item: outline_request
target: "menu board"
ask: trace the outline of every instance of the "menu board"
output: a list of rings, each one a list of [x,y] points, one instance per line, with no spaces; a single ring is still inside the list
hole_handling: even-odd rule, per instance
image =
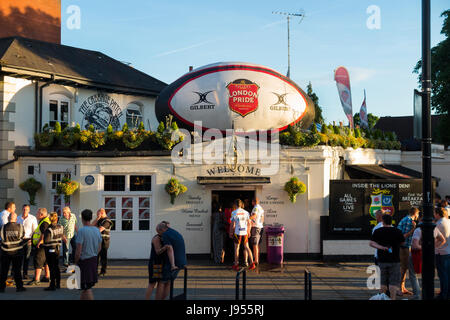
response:
[[[406,215],[411,207],[416,207],[420,208],[422,204],[422,180],[418,179],[409,179],[407,180],[330,180],[330,186],[329,209],[329,232],[337,234],[370,234],[371,230],[377,223],[375,219],[375,213],[379,210],[383,210],[388,214],[392,215],[394,225],[398,224],[401,219]]]

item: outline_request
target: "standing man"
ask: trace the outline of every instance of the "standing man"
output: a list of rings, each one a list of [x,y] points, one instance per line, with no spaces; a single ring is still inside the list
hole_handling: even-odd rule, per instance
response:
[[[9,222],[8,218],[11,213],[15,213],[16,207],[14,202],[7,202],[5,205],[5,210],[3,210],[0,214],[0,228],[4,225],[5,225]]]
[[[62,244],[63,250],[63,263],[66,268],[70,265],[68,264],[75,259],[69,259],[69,250],[73,251],[72,252],[71,257],[74,257],[75,253],[75,248],[74,244],[75,236],[75,232],[78,232],[77,221],[76,215],[71,213],[70,207],[63,207],[63,217],[61,217],[59,224],[63,226],[65,239]]]
[[[419,212],[418,208],[413,207],[409,210],[409,214],[400,221],[398,228],[402,233],[405,239],[405,243],[401,246],[400,251],[401,275],[401,294],[398,295],[410,295],[414,294],[417,298],[420,294],[420,287],[415,273],[413,264],[412,260],[411,251],[412,238],[416,225],[416,221],[419,217]],[[413,293],[407,290],[405,286],[406,274],[407,270],[409,273],[409,279],[413,288]]]
[[[112,226],[112,222],[107,216],[105,209],[102,208],[97,211],[97,222],[96,224],[101,234],[102,238],[102,243],[101,250],[98,257],[98,263],[102,262],[101,263],[101,270],[99,274],[104,276],[106,274],[107,264],[107,252],[109,248],[110,242],[110,233]]]
[[[85,208],[81,214],[83,227],[78,232],[76,239],[76,245],[77,243],[75,258],[75,263],[80,267],[81,275],[81,289],[82,291],[80,299],[83,300],[95,300],[92,291],[92,287],[97,283],[98,279],[97,269],[98,267],[98,255],[101,249],[102,237],[98,228],[92,225],[91,222],[93,214],[91,210]]]
[[[259,263],[259,246],[261,242],[264,228],[264,212],[263,208],[259,205],[259,200],[256,196],[252,201],[253,209],[250,218],[251,222],[250,243],[252,245],[254,262],[257,266]]]
[[[32,236],[32,243],[34,250],[34,258],[35,278],[27,284],[30,285],[39,285],[41,281],[40,280],[42,269],[45,268],[45,279],[41,282],[50,282],[50,273],[48,265],[46,261],[45,252],[44,247],[38,247],[38,243],[43,240],[44,232],[45,234],[46,229],[50,226],[51,222],[48,216],[47,209],[45,208],[39,208],[37,214],[37,218],[39,221],[38,227],[37,227]]]
[[[16,292],[26,291],[23,284],[21,273],[21,269],[23,258],[23,241],[25,233],[22,225],[17,223],[17,216],[15,212],[11,212],[9,216],[9,223],[2,226],[0,233],[2,238],[1,249],[2,253],[1,260],[0,292],[5,292],[6,283],[7,277],[11,263],[12,262],[15,283],[16,283]]]
[[[378,229],[382,227],[383,227],[383,222],[382,217],[384,213],[383,210],[378,210],[375,212],[375,216],[377,224],[372,230],[372,234]],[[376,265],[378,265],[378,261],[377,250],[375,250],[374,259],[375,266]]]
[[[58,224],[58,214],[55,212],[51,212],[50,217],[51,225],[47,228],[44,234],[43,240],[38,243],[38,248],[43,245],[45,252],[46,260],[48,264],[50,271],[50,283],[49,287],[43,290],[50,291],[55,291],[56,289],[60,289],[60,278],[61,280],[59,265],[59,260],[61,241],[66,240],[64,234],[64,227]]]
[[[230,236],[234,239],[235,245],[235,261],[232,269],[238,271],[239,267],[239,249],[242,242],[244,245],[244,260],[247,267],[248,265],[247,257],[250,257],[251,264],[249,270],[255,269],[256,267],[253,261],[252,253],[249,247],[248,240],[250,234],[251,226],[250,217],[248,212],[243,209],[244,203],[239,199],[237,199],[234,204],[235,209],[232,214],[231,222],[233,227],[230,229],[234,231],[234,237],[231,233]]]
[[[382,216],[384,226],[376,230],[373,234],[369,245],[374,248],[378,249],[377,253],[378,257],[378,263],[381,275],[381,290],[384,294],[389,289],[391,299],[395,301],[400,283],[400,245],[404,243],[405,240],[402,233],[399,229],[392,227],[392,216],[385,214]]]
[[[23,272],[23,279],[26,280],[28,279],[28,270],[29,262],[32,250],[32,242],[31,240],[33,232],[37,229],[38,225],[36,217],[30,214],[29,215],[30,209],[30,205],[24,204],[22,211],[22,215],[17,218],[17,223],[23,225],[25,234],[24,239]]]
[[[438,274],[440,282],[440,286],[441,292],[436,298],[442,300],[447,300],[450,296],[450,247],[449,243],[450,239],[450,220],[445,217],[446,213],[444,208],[439,207],[435,209],[434,215],[436,220],[436,227],[442,234],[446,241],[444,245],[435,249],[436,267]]]
[[[162,231],[162,241],[164,246],[167,245],[172,246],[174,255],[175,265],[178,269],[173,270],[168,255],[165,255],[164,260],[162,271],[162,279],[158,285],[155,298],[157,300],[162,300],[166,299],[169,294],[171,280],[173,282],[176,278],[180,269],[184,267],[187,263],[185,247],[185,243],[183,237],[180,233],[173,229],[169,227],[167,223],[161,222],[157,227],[157,229]]]

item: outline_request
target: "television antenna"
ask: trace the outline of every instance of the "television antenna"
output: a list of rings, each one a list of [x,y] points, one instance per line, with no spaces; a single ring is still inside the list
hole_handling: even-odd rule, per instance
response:
[[[285,15],[287,18],[287,25],[288,45],[288,69],[286,77],[287,75],[288,79],[290,76],[290,17],[300,17],[299,25],[302,22],[305,16],[304,10],[301,9],[298,13],[291,13],[276,11],[271,12],[274,14],[276,14]]]

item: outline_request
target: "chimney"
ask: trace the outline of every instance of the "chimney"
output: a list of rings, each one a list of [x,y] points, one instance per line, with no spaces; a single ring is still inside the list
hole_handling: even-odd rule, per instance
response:
[[[61,43],[61,0],[0,0],[0,14],[2,18],[0,21],[0,38],[5,37],[17,36],[59,44]]]
[[[190,73],[193,69],[193,66],[189,66],[189,71]]]

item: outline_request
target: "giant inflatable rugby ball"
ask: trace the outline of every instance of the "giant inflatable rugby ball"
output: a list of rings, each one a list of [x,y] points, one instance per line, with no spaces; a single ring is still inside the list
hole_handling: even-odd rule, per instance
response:
[[[180,127],[192,129],[195,121],[201,121],[203,129],[218,129],[222,131],[229,129],[242,130],[247,132],[259,130],[282,131],[290,125],[298,124],[303,128],[309,128],[314,118],[314,104],[300,87],[288,78],[273,70],[263,66],[245,63],[217,63],[195,69],[184,75],[163,90],[156,101],[156,115],[159,121],[163,121],[167,115],[172,114]]]

